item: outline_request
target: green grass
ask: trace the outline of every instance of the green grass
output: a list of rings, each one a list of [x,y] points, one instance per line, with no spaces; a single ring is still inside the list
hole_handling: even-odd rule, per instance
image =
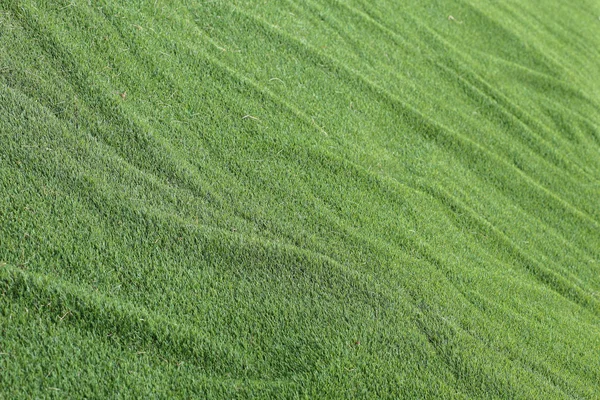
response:
[[[0,398],[494,398],[593,399],[600,394],[600,6],[597,1],[480,1],[309,0],[305,1],[189,0],[85,1],[5,0],[0,3]]]

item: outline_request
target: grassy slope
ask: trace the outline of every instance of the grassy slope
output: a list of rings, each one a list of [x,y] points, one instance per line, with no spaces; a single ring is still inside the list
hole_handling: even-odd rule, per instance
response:
[[[267,1],[33,1],[4,0],[0,10],[0,397],[160,396],[285,397],[387,397],[592,398],[600,392],[600,207],[600,6],[593,0],[524,2],[348,0]]]

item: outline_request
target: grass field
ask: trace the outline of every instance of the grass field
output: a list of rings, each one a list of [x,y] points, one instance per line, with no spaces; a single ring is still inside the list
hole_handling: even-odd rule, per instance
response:
[[[0,398],[483,398],[600,399],[600,5],[599,1],[367,0],[168,0],[1,0],[0,5]]]

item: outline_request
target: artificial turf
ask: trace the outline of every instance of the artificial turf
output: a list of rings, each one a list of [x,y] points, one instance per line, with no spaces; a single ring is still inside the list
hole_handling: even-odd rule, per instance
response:
[[[0,0],[0,398],[600,398],[600,3],[594,0],[483,1],[307,0],[298,1],[108,0]]]

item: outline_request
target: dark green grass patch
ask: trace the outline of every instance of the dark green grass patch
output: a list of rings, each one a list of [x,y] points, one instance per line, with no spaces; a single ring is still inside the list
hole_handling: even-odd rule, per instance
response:
[[[0,398],[595,398],[600,390],[600,49],[600,7],[594,2],[513,2],[281,1],[6,1],[0,3]]]

